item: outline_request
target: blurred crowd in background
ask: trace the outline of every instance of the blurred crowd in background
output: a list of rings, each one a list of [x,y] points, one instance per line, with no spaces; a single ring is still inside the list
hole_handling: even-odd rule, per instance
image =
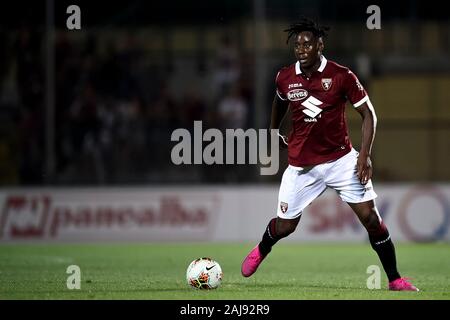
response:
[[[252,98],[251,77],[242,66],[244,60],[228,36],[224,36],[209,68],[204,70],[194,69],[192,75],[181,74],[183,86],[172,85],[170,78],[175,73],[174,66],[149,64],[144,51],[131,32],[122,38],[124,42],[104,43],[107,47],[107,55],[100,55],[98,45],[103,41],[94,35],[84,41],[75,43],[63,32],[57,34],[55,42],[55,116],[57,183],[142,183],[150,181],[169,181],[172,165],[170,157],[172,131],[178,128],[192,128],[195,120],[203,121],[203,130],[210,128],[247,128],[251,126],[250,109]],[[10,183],[38,184],[45,182],[45,114],[44,110],[45,78],[42,51],[42,38],[25,27],[9,40],[14,54],[10,55],[5,68],[15,66],[14,70],[7,70],[3,75],[10,75],[14,80],[9,89],[2,92],[2,128],[8,139],[4,140],[3,153],[4,181],[8,175]],[[184,170],[183,179],[190,181],[207,178],[198,170]],[[205,83],[200,86],[192,85],[190,78],[202,78]]]
[[[247,15],[240,15],[223,23],[218,12],[216,27],[212,17],[189,33],[186,29],[185,21],[165,29],[159,24],[147,25],[144,18],[139,26],[110,25],[91,27],[82,20],[82,31],[69,31],[60,26],[55,29],[54,42],[54,168],[50,178],[47,171],[46,130],[48,126],[46,115],[47,101],[46,30],[44,21],[37,26],[23,21],[12,29],[0,28],[0,131],[0,186],[53,185],[88,185],[194,183],[257,183],[263,181],[255,165],[241,166],[210,166],[204,165],[176,166],[171,162],[170,153],[175,143],[171,141],[171,133],[178,128],[191,129],[195,120],[203,120],[203,130],[210,128],[267,128],[274,88],[274,78],[278,69],[295,61],[282,29],[294,20],[289,4],[284,15],[277,10],[277,19],[272,21],[271,10],[273,4],[267,5],[265,17],[271,23],[265,30],[267,39],[262,49],[266,76],[263,81],[264,106],[256,105],[255,92],[256,44],[249,43],[255,25],[253,8],[248,9]],[[396,35],[387,30],[398,21],[391,17],[383,31],[373,31],[389,33],[374,50],[374,40],[363,39],[367,14],[361,11],[360,20],[351,22],[361,28],[349,28],[346,20],[326,16],[323,22],[338,31],[331,34],[327,49],[333,59],[352,68],[370,92],[370,80],[382,72],[387,63],[394,67],[387,71],[396,74],[408,69],[408,63],[420,67],[414,60],[408,60],[412,50],[418,46],[424,61],[428,57],[444,57],[441,67],[431,70],[435,64],[423,64],[423,68],[448,75],[449,39],[449,19],[436,20],[426,26],[437,26],[430,32],[416,23],[416,30],[409,30],[407,23]],[[412,32],[437,34],[440,44],[434,49],[427,50],[430,39],[424,36],[410,46],[394,39]],[[422,19],[415,9],[405,12],[403,20],[409,22]],[[322,9],[306,1],[304,6],[320,18]],[[445,137],[448,133],[446,120],[439,123]],[[393,180],[379,170],[378,180]],[[278,175],[265,180],[278,181],[283,168]],[[360,121],[353,126],[359,136]],[[437,178],[426,175],[422,180]],[[398,60],[387,60],[386,54]],[[409,180],[407,174],[399,179]],[[345,37],[338,33],[345,29]]]

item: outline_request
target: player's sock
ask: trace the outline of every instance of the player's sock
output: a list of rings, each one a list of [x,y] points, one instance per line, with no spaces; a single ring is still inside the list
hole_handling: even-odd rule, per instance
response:
[[[369,239],[372,247],[378,255],[385,271],[390,282],[399,278],[400,278],[400,274],[398,272],[396,264],[396,257],[394,244],[391,240],[388,230],[383,221],[382,221],[378,229],[372,231],[368,231],[369,235]]]
[[[259,244],[259,249],[262,255],[264,256],[268,254],[271,250],[272,246],[279,240],[282,239],[276,235],[276,226],[277,218],[273,218],[268,224],[264,233],[262,240]]]

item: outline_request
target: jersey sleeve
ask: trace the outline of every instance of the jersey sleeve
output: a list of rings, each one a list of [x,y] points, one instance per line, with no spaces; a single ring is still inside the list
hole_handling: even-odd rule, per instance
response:
[[[282,93],[279,77],[281,71],[279,71],[277,75],[275,80],[276,86],[276,93],[279,98],[284,101],[288,100],[287,99],[287,98],[283,92]]]
[[[343,84],[344,90],[344,94],[353,105],[356,108],[360,106],[369,100],[367,93],[364,88],[360,83],[358,79],[354,73],[349,69],[344,76]]]

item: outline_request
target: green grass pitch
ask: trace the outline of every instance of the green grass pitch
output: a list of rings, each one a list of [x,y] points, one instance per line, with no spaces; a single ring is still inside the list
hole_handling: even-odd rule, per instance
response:
[[[244,257],[254,244],[246,243],[207,243],[121,244],[0,244],[0,299],[154,299],[174,300],[221,299],[242,300],[253,299],[262,300],[281,299],[285,300],[298,299],[443,299],[448,300],[450,296],[450,243],[426,244],[396,244],[399,270],[403,276],[411,277],[414,284],[420,288],[420,292],[391,292],[386,289],[387,279],[382,269],[381,290],[367,290],[366,281],[369,276],[366,272],[368,265],[381,265],[375,253],[368,244],[317,244],[284,242],[277,244],[256,273],[251,278],[243,278],[240,273],[240,266]],[[224,273],[222,285],[217,290],[201,291],[188,287],[185,280],[186,268],[193,259],[206,256],[212,257],[220,263]],[[81,290],[69,290],[66,286],[67,276],[66,270],[69,265],[78,265],[81,270]]]

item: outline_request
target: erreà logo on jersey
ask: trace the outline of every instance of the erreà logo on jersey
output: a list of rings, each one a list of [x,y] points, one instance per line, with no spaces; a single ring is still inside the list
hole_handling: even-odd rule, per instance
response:
[[[292,90],[287,93],[287,98],[291,101],[297,101],[302,100],[308,96],[308,91],[307,91],[304,89],[295,89],[293,90]]]

